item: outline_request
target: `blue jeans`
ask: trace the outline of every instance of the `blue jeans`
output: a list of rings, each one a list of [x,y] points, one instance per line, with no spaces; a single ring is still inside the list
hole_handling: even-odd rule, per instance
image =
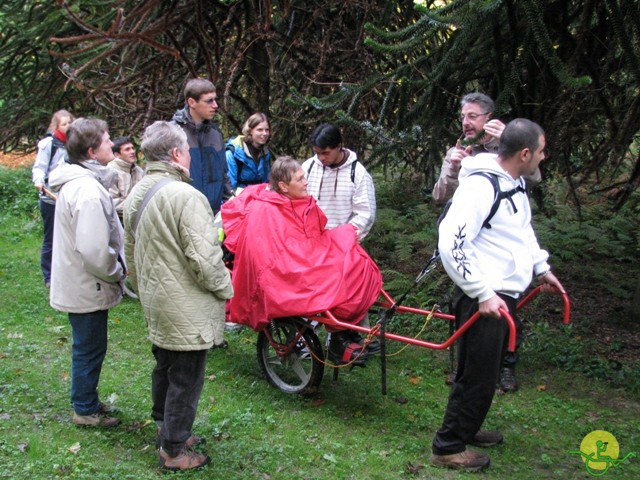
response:
[[[192,434],[192,429],[196,415],[197,407],[203,387],[207,356],[208,350],[182,351],[170,351],[152,344],[152,352],[156,360],[156,365],[152,373],[152,417],[161,428],[160,435],[162,448],[170,456],[175,457],[180,453],[186,441]]]
[[[75,413],[79,415],[89,415],[95,413],[99,410],[100,402],[97,389],[101,371],[107,348],[107,331],[108,309],[94,312],[81,314],[72,313],[68,314],[72,329],[73,340],[72,351],[71,400]]]
[[[43,241],[41,251],[41,268],[45,283],[49,283],[51,275],[52,252],[55,211],[55,204],[51,204],[40,200],[39,205],[43,223]]]

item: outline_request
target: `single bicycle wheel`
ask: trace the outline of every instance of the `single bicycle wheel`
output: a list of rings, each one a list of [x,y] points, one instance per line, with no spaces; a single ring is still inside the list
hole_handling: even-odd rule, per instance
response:
[[[262,371],[270,384],[286,393],[301,394],[310,394],[316,392],[322,380],[324,372],[324,363],[318,359],[324,359],[324,354],[321,343],[309,322],[299,317],[288,317],[284,318],[273,319],[265,330],[259,332],[257,343],[257,356]],[[267,329],[274,343],[269,341],[266,331]]]

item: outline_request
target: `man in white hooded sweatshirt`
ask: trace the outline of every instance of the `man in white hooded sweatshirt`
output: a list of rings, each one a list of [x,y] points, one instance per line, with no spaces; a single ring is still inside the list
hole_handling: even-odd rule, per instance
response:
[[[542,282],[563,292],[563,287],[551,271],[548,262],[548,253],[540,248],[531,224],[531,211],[525,188],[524,175],[533,173],[544,158],[545,136],[540,126],[526,119],[515,119],[506,126],[502,134],[498,154],[481,154],[462,161],[459,184],[449,210],[439,226],[439,249],[444,267],[456,286],[453,303],[458,329],[479,309],[481,316],[460,339],[457,371],[442,424],[433,441],[432,462],[435,466],[479,470],[489,465],[489,455],[465,449],[467,444],[488,448],[503,441],[500,432],[480,430],[491,405],[508,336],[507,322],[501,318],[500,309],[508,311],[512,317],[516,316],[517,299],[531,283],[533,273]],[[489,224],[485,224],[497,194],[488,175],[496,175],[500,192],[509,192],[501,201]]]

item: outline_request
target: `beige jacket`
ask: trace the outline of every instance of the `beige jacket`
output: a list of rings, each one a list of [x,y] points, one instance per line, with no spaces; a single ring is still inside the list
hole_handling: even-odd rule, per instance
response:
[[[167,350],[182,351],[207,349],[224,341],[225,301],[233,296],[230,275],[223,262],[212,210],[206,197],[189,184],[189,179],[172,166],[163,162],[150,162],[147,167],[147,174],[132,190],[124,204],[125,250],[130,272],[129,278],[140,299],[148,326],[150,340],[156,345]],[[174,179],[157,190],[140,215],[137,231],[133,231],[133,221],[148,190],[163,178]]]
[[[108,309],[118,304],[122,297],[121,282],[125,276],[123,253],[123,232],[111,198],[101,182],[106,182],[109,177],[109,169],[85,162],[84,167],[76,164],[63,164],[51,172],[49,183],[53,191],[57,193],[53,246],[50,303],[53,308],[63,312],[86,313]]]
[[[119,158],[114,158],[107,166],[113,168],[117,173],[117,180],[108,191],[113,199],[117,212],[121,217],[124,202],[131,191],[134,185],[140,181],[144,175],[144,171],[138,165],[129,163]]]
[[[451,156],[457,147],[452,147],[447,152],[443,161],[439,178],[432,190],[432,198],[436,204],[443,204],[453,197],[453,195],[459,184],[458,179],[459,169],[454,169],[451,163]],[[485,144],[477,144],[472,146],[472,150],[469,156],[475,156],[480,153],[497,153],[499,142],[497,138],[493,138]],[[532,175],[524,177],[527,185],[534,186],[541,182],[541,174],[539,169]]]

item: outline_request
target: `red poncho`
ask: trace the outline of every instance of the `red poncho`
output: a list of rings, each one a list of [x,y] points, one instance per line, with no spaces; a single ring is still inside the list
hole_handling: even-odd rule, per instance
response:
[[[232,278],[234,289],[234,296],[230,304],[230,321],[247,325],[259,331],[273,318],[291,316],[307,316],[328,310],[343,322],[357,323],[376,300],[382,287],[382,279],[378,267],[357,242],[354,227],[349,224],[325,231],[326,217],[311,196],[300,199],[293,199],[266,189],[266,184],[246,187],[240,196],[223,204],[221,211],[226,236],[225,245],[235,256]]]

